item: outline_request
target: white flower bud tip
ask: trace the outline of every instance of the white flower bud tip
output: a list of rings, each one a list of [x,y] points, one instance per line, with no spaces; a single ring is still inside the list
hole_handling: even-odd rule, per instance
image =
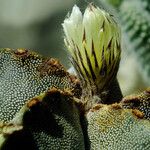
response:
[[[83,16],[79,8],[75,5],[72,10],[70,17],[66,18],[62,25],[64,30],[65,36],[65,43],[69,51],[71,56],[71,60],[75,69],[81,80],[82,84],[87,84],[98,87],[99,91],[105,89],[107,85],[115,77],[118,70],[119,63],[121,50],[120,43],[120,29],[117,24],[114,20],[112,16],[105,11],[97,7],[90,4],[86,9]]]

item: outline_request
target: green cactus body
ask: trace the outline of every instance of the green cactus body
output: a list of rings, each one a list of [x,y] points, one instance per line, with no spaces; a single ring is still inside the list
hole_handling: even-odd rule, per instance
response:
[[[6,122],[9,122],[21,108],[25,103],[25,101],[35,96],[40,94],[40,93],[48,90],[48,88],[53,87],[60,88],[58,89],[63,89],[68,88],[73,89],[73,85],[71,85],[71,82],[67,73],[63,67],[56,61],[58,60],[50,59],[45,59],[41,57],[37,54],[30,52],[26,50],[19,49],[16,51],[5,49],[4,49],[0,51],[0,80],[1,78],[0,85],[0,111],[0,120],[2,120]]]
[[[20,116],[15,118],[12,122],[17,123],[22,123],[23,128],[31,135],[29,136],[34,138],[32,139],[31,139],[38,150],[52,150],[65,149],[63,150],[69,149],[80,150],[84,149],[84,140],[81,127],[80,122],[79,112],[76,106],[76,103],[71,94],[66,91],[67,92],[64,92],[55,88],[53,88],[47,92],[35,97],[28,102],[22,109],[22,113],[20,111],[17,115],[22,114],[21,118]],[[18,148],[15,146],[19,144],[16,140],[14,145],[9,139],[13,139],[10,137],[3,142],[4,143],[2,149],[8,149],[13,146],[14,149]],[[18,134],[17,139],[21,138]],[[30,147],[31,148],[34,146]]]
[[[143,2],[139,0],[131,0],[133,1],[125,0],[120,7],[121,16],[120,18],[122,21],[123,27],[129,38],[130,43],[133,47],[133,49],[134,53],[137,58],[137,63],[141,63],[139,65],[141,69],[141,71],[144,75],[146,82],[147,80],[148,86],[150,83],[150,64],[149,66],[150,58],[150,52],[149,54],[150,48],[150,21],[149,12],[145,10],[145,7],[144,2]]]
[[[93,150],[103,149],[104,150],[119,150],[123,149],[134,150],[146,150],[150,149],[150,123],[148,120],[144,120],[140,119],[140,114],[139,117],[136,113],[134,114],[131,109],[122,109],[120,105],[116,104],[112,104],[114,105],[101,105],[96,107],[92,110],[87,113],[88,129],[88,133],[90,141],[90,149]]]
[[[40,148],[38,149],[51,150],[55,150],[62,149],[67,150],[65,149],[80,150],[84,150],[84,140],[79,118],[79,112],[76,106],[72,96],[67,93],[60,91],[56,90],[52,90],[50,91],[44,95],[43,99],[43,103],[47,103],[47,110],[46,108],[42,109],[41,105],[34,107],[31,108],[31,110],[26,116],[29,128],[37,144],[36,145]],[[30,120],[28,116],[32,116]],[[36,115],[40,113],[42,115]]]
[[[121,102],[121,104],[123,108],[134,109],[141,110],[139,111],[143,112],[144,118],[149,119],[150,119],[150,106],[149,108],[150,104],[150,89],[148,89],[139,95],[134,96],[134,95],[124,97]]]
[[[8,49],[2,49],[0,52],[1,61],[0,65],[0,74],[1,80],[0,84],[1,89],[0,98],[0,121],[5,123],[1,126],[0,135],[0,141],[3,145],[2,149],[12,149],[10,148],[18,149],[25,146],[28,145],[31,146],[30,149],[35,149],[30,142],[35,143],[37,149],[41,150],[42,149],[80,149],[84,149],[84,141],[80,124],[79,112],[72,97],[68,95],[63,95],[63,90],[66,90],[74,95],[73,92],[78,93],[75,89],[76,84],[73,81],[74,77],[69,75],[58,61],[52,58],[48,59],[43,58],[37,54],[21,49],[15,51]],[[57,90],[50,95],[46,94],[39,95],[43,92],[54,88],[54,86]],[[24,143],[19,147],[19,143],[22,136],[22,132],[24,132],[25,136],[22,140],[27,141],[25,145]],[[15,126],[19,126],[19,125],[23,126],[23,131],[20,133]],[[34,103],[35,98],[36,100],[40,99],[38,103]],[[29,135],[31,141],[28,140],[27,135]],[[11,124],[15,127],[9,128]],[[26,103],[30,100],[28,106]],[[11,142],[12,138],[15,141]],[[77,90],[79,90],[79,85]],[[36,95],[40,96],[35,97]]]

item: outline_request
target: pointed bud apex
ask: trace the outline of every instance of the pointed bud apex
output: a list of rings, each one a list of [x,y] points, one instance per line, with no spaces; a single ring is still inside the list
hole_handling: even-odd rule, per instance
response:
[[[101,92],[106,89],[109,84],[116,76],[118,69],[120,58],[121,49],[120,44],[120,29],[114,20],[112,16],[103,10],[97,7],[90,4],[86,9],[83,15],[77,6],[73,6],[72,12],[70,16],[64,20],[63,27],[65,35],[65,43],[70,53],[73,65],[76,70],[78,75],[81,80],[83,86],[87,86],[87,85],[96,87],[98,92]]]

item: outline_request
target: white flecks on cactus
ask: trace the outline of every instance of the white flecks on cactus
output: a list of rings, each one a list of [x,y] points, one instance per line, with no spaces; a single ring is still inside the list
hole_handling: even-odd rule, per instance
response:
[[[105,150],[119,150],[123,149],[134,150],[146,150],[150,149],[150,144],[149,146],[150,140],[150,124],[148,120],[144,119],[140,119],[132,109],[123,109],[116,104],[117,105],[101,105],[99,109],[97,110],[89,111],[87,114],[88,128],[87,128],[90,141],[90,149],[92,150],[96,150],[100,149]],[[115,107],[117,106],[118,108]]]

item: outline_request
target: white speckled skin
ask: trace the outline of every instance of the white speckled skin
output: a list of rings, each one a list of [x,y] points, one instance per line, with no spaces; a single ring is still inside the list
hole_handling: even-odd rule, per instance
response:
[[[43,108],[49,110],[40,111],[34,114],[35,108],[34,111],[31,107],[31,112],[32,112],[29,116],[34,115],[34,117],[41,115],[38,120],[43,123],[42,124],[41,126],[40,123],[34,123],[37,122],[33,119],[28,125],[33,136],[35,140],[37,146],[39,150],[68,150],[84,150],[84,141],[80,120],[79,111],[76,106],[72,97],[68,96],[64,96],[63,94],[57,93],[56,94],[44,95],[46,96],[42,99],[47,103],[48,101],[49,105],[48,108]],[[42,114],[41,116],[42,112],[44,112],[43,115]]]
[[[43,58],[40,57],[36,54],[33,58],[33,56],[23,59],[20,57],[15,55],[13,50],[1,50],[0,53],[0,111],[0,120],[2,120],[5,122],[9,122],[21,108],[25,103],[26,101],[35,96],[40,94],[40,93],[48,90],[48,88],[53,87],[57,87],[61,89],[66,88],[71,88],[71,86],[69,83],[68,77],[66,76],[65,76],[61,78],[57,75],[53,74],[49,75],[46,75],[42,77],[39,74],[41,73],[38,71],[38,67],[42,64]]]
[[[98,110],[88,112],[87,116],[88,126],[88,133],[90,141],[90,149],[93,150],[146,150],[150,149],[150,122],[147,120],[141,119],[136,116],[133,114],[131,109],[123,109],[121,108],[117,109],[112,107],[111,105],[109,106],[104,105],[103,107]]]
[[[47,96],[46,93],[43,101],[40,105],[36,105],[23,113],[19,119],[22,119],[21,123],[26,132],[24,138],[23,138],[21,133],[13,137],[14,133],[8,138],[0,142],[4,143],[2,150],[5,149],[9,150],[11,149],[22,149],[27,146],[33,149],[31,142],[26,139],[26,137],[30,136],[30,140],[33,140],[33,145],[36,145],[37,150],[48,150],[52,149],[61,150],[84,150],[84,140],[82,131],[80,123],[80,119],[79,112],[74,102],[73,98],[68,96],[64,96],[61,92],[65,90],[69,92],[74,89],[74,85],[71,80],[70,75],[63,70],[58,62],[54,60],[46,62],[39,71],[39,67],[44,63],[45,59],[34,53],[28,51],[26,55],[26,50],[19,50],[15,51],[8,49],[2,49],[0,52],[0,117],[0,121],[3,121],[5,123],[9,123],[16,115],[25,104],[29,100],[40,98],[37,96],[53,88],[57,89],[58,91],[62,91],[56,94]],[[25,145],[20,145],[20,139],[25,140]],[[12,137],[14,138],[15,144],[11,143]],[[3,133],[0,133],[0,136],[3,135]],[[13,122],[15,125],[16,123],[14,120]],[[12,148],[11,144],[13,144],[13,148]],[[42,70],[44,72],[39,72]],[[41,75],[39,74],[44,73]]]

